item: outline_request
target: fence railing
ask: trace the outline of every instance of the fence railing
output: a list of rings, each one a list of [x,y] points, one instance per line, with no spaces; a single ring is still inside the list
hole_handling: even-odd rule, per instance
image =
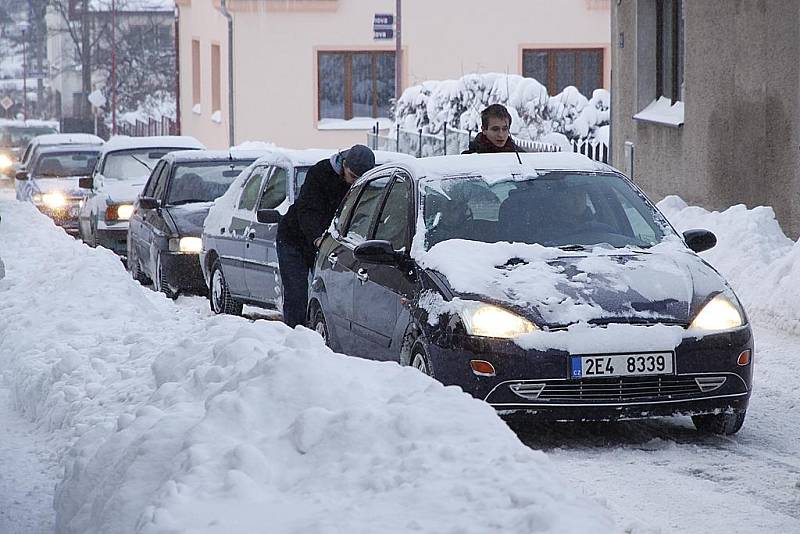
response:
[[[468,148],[470,141],[478,132],[460,130],[444,127],[441,135],[425,134],[421,129],[415,132],[401,129],[398,125],[392,130],[381,133],[377,123],[367,135],[367,143],[373,150],[384,150],[404,153],[419,157],[437,156],[455,154],[459,154]],[[574,140],[570,142],[574,152],[581,153],[596,161],[608,163],[609,150],[607,144],[585,140]],[[529,152],[559,152],[563,149],[556,144],[519,139],[514,139],[519,147]]]
[[[117,134],[137,137],[150,136],[177,135],[177,127],[176,122],[170,118],[165,116],[158,120],[150,118],[148,121],[141,121],[137,120],[135,123],[125,122],[124,121],[117,124]]]

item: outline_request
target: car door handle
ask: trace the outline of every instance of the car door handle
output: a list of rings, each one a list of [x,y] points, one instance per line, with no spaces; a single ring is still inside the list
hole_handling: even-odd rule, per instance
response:
[[[335,267],[338,261],[338,256],[334,253],[330,253],[327,258],[332,267]]]
[[[357,275],[356,275],[358,279],[362,284],[367,282],[369,278],[367,271],[362,268],[358,270]]]

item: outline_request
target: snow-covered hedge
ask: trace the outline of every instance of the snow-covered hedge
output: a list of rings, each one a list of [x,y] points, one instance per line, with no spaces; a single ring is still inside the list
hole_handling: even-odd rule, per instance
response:
[[[395,120],[403,129],[415,131],[421,128],[424,133],[439,134],[446,122],[448,128],[475,131],[480,130],[480,111],[490,104],[500,103],[506,106],[512,117],[512,134],[522,139],[547,140],[554,134],[561,134],[570,139],[593,139],[601,127],[608,125],[610,117],[610,94],[604,89],[596,89],[590,99],[583,95],[571,85],[555,96],[548,95],[546,88],[535,79],[514,75],[488,73],[466,75],[457,80],[429,81],[405,89],[395,108]]]

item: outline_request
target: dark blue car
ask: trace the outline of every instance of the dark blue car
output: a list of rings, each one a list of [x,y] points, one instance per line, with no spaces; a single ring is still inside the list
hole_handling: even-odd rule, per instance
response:
[[[335,350],[362,357],[408,364],[493,405],[502,415],[527,414],[550,420],[615,420],[686,414],[701,431],[732,434],[742,427],[751,391],[753,335],[738,299],[722,277],[696,254],[717,243],[710,231],[692,230],[679,235],[637,187],[615,169],[574,154],[529,154],[520,156],[503,154],[425,158],[412,163],[381,166],[362,178],[349,192],[320,248],[309,300],[309,323]]]

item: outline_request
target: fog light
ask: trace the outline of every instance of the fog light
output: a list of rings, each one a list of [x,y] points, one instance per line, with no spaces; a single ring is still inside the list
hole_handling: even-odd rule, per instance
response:
[[[749,350],[745,350],[740,353],[738,357],[737,362],[739,366],[746,366],[750,363],[751,355],[751,351]]]
[[[482,360],[471,360],[470,365],[472,369],[474,374],[480,376],[495,376],[496,372],[494,367],[490,362]]]

